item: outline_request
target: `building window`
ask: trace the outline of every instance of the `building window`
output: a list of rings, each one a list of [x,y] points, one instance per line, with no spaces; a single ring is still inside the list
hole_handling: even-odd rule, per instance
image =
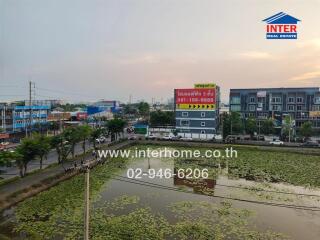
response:
[[[240,104],[240,97],[236,96],[232,96],[230,100],[230,104]]]
[[[205,117],[205,112],[201,112],[201,117]]]
[[[253,105],[249,105],[249,111],[255,111],[255,106]]]
[[[182,117],[188,117],[188,112],[182,112]]]
[[[205,126],[205,122],[201,122],[201,127],[204,127]]]
[[[272,103],[281,103],[281,98],[279,97],[272,97]]]
[[[294,111],[294,105],[288,105],[288,111]]]
[[[289,97],[288,100],[289,103],[294,103],[294,97]]]
[[[320,102],[320,97],[315,97],[315,100],[314,100],[316,104],[319,104]]]
[[[302,111],[302,106],[301,105],[297,105],[297,111]]]
[[[181,120],[180,122],[181,126],[189,126],[189,120]]]
[[[281,111],[281,106],[279,105],[272,105],[272,111]]]
[[[205,134],[206,133],[205,130],[201,130],[201,134]]]
[[[241,106],[239,105],[231,105],[230,108],[231,111],[238,112],[241,110]]]
[[[250,103],[254,103],[255,102],[255,98],[254,97],[250,97]]]
[[[297,103],[302,103],[303,102],[303,98],[301,97],[297,97]]]

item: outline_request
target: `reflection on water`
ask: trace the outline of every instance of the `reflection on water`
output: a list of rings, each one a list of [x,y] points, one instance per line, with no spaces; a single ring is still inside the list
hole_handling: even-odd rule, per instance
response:
[[[306,190],[301,187],[277,184],[262,184],[251,181],[230,179],[225,174],[214,175],[210,174],[208,179],[192,179],[180,178],[176,175],[172,178],[155,178],[151,179],[144,175],[140,181],[152,184],[139,184],[135,181],[120,181],[115,179],[111,180],[100,189],[100,198],[92,204],[96,207],[104,206],[106,202],[110,202],[124,195],[131,196],[136,196],[140,199],[137,207],[150,207],[153,212],[163,214],[171,224],[177,221],[175,214],[167,207],[174,203],[186,201],[192,201],[214,203],[219,203],[223,200],[214,196],[221,196],[252,200],[273,202],[299,205],[320,206],[320,198],[288,195],[259,191],[255,191],[255,189],[265,189],[277,191],[282,191],[312,193],[320,195],[320,192],[312,190]],[[310,240],[320,239],[320,212],[315,212],[264,205],[260,205],[247,202],[230,201],[234,207],[251,210],[256,213],[256,218],[250,223],[262,231],[270,230],[283,233],[297,240],[303,239]],[[151,159],[140,159],[129,164],[128,168],[141,168],[145,173],[151,168],[156,170],[168,168],[175,172],[182,167],[196,167],[200,169],[210,167],[199,164],[195,161],[185,161],[169,159],[162,160],[153,158]],[[120,210],[111,209],[112,214],[124,214],[131,211],[131,206]],[[121,173],[123,178],[126,178],[126,170]],[[240,188],[229,188],[224,186],[237,186]],[[172,189],[181,189],[186,191],[175,191]],[[218,171],[223,174],[226,171]],[[157,185],[165,186],[160,188]]]
[[[216,180],[212,179],[188,179],[186,177],[182,178],[179,178],[175,173],[174,178],[174,183],[173,181],[174,186],[185,186],[191,188],[192,188],[194,193],[209,195],[213,195],[214,191],[214,188],[216,184]]]

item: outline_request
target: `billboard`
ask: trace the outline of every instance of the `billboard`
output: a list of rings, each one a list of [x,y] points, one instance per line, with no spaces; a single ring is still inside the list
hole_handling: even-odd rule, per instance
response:
[[[201,83],[199,84],[194,84],[194,88],[214,88],[217,86],[213,83],[203,83],[205,84]]]
[[[176,108],[179,109],[206,109],[211,110],[215,109],[216,99],[216,93],[215,88],[194,88],[192,89],[175,89],[175,98]]]

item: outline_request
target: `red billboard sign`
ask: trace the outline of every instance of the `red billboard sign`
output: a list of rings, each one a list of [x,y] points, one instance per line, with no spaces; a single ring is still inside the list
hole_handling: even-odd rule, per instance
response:
[[[175,98],[176,104],[215,104],[216,95],[215,88],[198,88],[196,89],[175,89]]]

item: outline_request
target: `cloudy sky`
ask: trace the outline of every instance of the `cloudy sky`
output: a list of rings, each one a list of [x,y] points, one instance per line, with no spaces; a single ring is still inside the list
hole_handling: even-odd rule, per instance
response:
[[[67,100],[115,99],[127,102],[131,94],[134,101],[142,99],[149,101],[154,97],[158,101],[172,97],[174,88],[188,88],[199,82],[214,82],[221,86],[223,100],[227,100],[229,88],[320,86],[320,0],[267,0],[132,0],[0,0],[0,100],[23,98],[27,96],[27,83],[30,79],[36,83],[35,98],[61,98]],[[298,40],[265,40],[265,25],[262,20],[281,11],[285,12],[301,20],[298,25]]]

